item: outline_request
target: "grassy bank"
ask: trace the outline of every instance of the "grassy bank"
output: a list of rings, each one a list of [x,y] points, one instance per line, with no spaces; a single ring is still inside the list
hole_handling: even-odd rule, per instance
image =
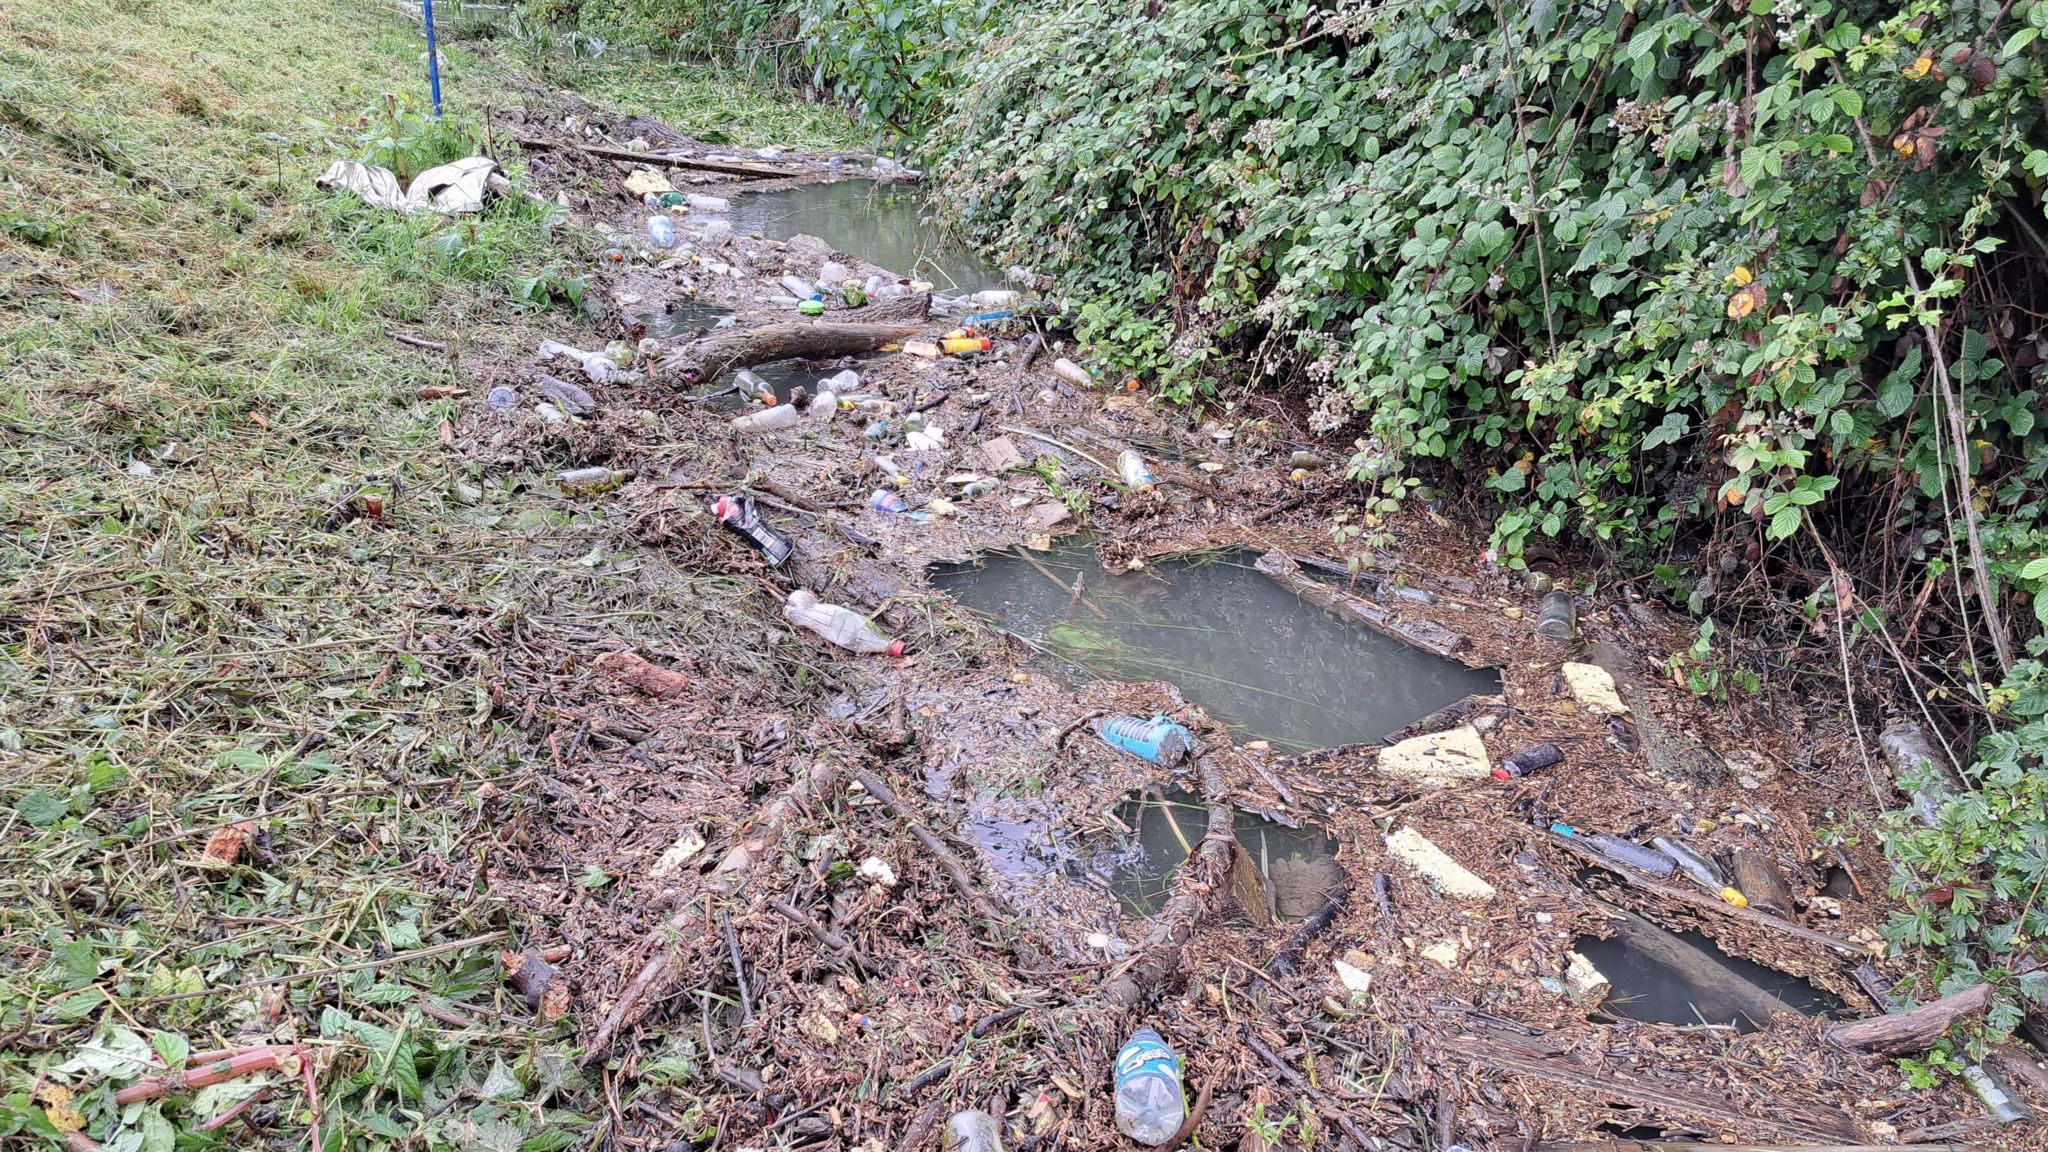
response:
[[[310,1098],[284,1070],[216,1090],[117,1108],[105,1079],[190,1052],[290,1036],[316,1064],[322,1142],[329,1148],[411,1144],[545,1150],[580,1138],[586,1091],[566,1061],[566,1026],[545,1024],[500,986],[496,949],[518,947],[515,916],[482,883],[484,858],[538,793],[527,778],[529,750],[496,708],[496,629],[538,604],[560,613],[632,597],[646,609],[613,617],[615,633],[688,628],[687,614],[646,596],[641,576],[589,562],[610,529],[535,473],[472,473],[440,441],[455,401],[419,399],[420,389],[473,387],[470,360],[529,348],[541,329],[577,333],[572,304],[594,238],[568,228],[553,208],[515,196],[478,218],[410,220],[315,191],[312,179],[336,156],[361,156],[412,171],[471,148],[462,120],[438,127],[420,114],[422,44],[398,11],[366,0],[85,0],[0,9],[0,701],[0,1138],[62,1143],[81,1128],[113,1149],[224,1146],[232,1130],[198,1131],[249,1086],[272,1085],[247,1118],[283,1146],[304,1145]],[[445,45],[444,87],[453,110],[507,105],[517,59]],[[627,69],[604,82],[661,93],[712,82]],[[780,124],[759,95],[726,88],[727,117]],[[399,344],[391,330],[451,344],[448,358]],[[247,820],[238,848],[214,833]]]

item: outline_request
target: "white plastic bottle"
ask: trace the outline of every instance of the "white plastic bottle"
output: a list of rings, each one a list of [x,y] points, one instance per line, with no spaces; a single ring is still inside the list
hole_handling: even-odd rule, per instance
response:
[[[1084,368],[1072,361],[1064,358],[1055,359],[1053,367],[1055,375],[1073,385],[1084,388],[1093,387],[1095,383],[1093,376]]]
[[[836,394],[828,389],[820,392],[812,399],[809,414],[813,421],[820,424],[829,424],[838,412],[838,399]]]
[[[837,646],[859,653],[901,655],[904,649],[902,641],[892,641],[874,629],[862,615],[842,606],[822,602],[809,590],[798,589],[791,592],[783,608],[784,617],[793,624],[809,629]]]
[[[781,404],[761,411],[732,418],[732,427],[739,432],[765,432],[789,428],[798,424],[801,418],[795,407],[789,404]]]
[[[1118,1052],[1115,1068],[1115,1121],[1119,1130],[1139,1142],[1153,1147],[1170,1141],[1186,1117],[1186,1108],[1179,1059],[1156,1031],[1140,1027]]]

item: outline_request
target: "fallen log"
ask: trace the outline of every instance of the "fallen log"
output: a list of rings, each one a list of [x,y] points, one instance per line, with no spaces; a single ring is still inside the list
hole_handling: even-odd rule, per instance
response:
[[[922,323],[929,319],[932,296],[928,293],[872,299],[869,304],[850,313],[860,323],[872,324],[889,323]]]
[[[1794,895],[1782,872],[1764,855],[1739,847],[1730,854],[1730,862],[1735,888],[1744,896],[1750,907],[1788,919],[1795,915],[1797,908]]]
[[[1295,561],[1284,552],[1274,551],[1261,556],[1255,565],[1256,569],[1305,600],[1342,619],[1359,623],[1424,651],[1446,658],[1454,657],[1467,643],[1463,637],[1432,621],[1403,619],[1390,610],[1304,576]]]
[[[1675,730],[1664,721],[1649,693],[1638,662],[1614,643],[1599,641],[1588,649],[1587,660],[1607,671],[1614,681],[1617,693],[1628,707],[1645,756],[1653,770],[1667,778],[1687,782],[1709,784],[1719,783],[1725,773],[1725,763],[1717,753]]]
[[[826,359],[875,351],[884,345],[914,337],[920,329],[913,325],[813,321],[778,323],[751,329],[718,331],[685,345],[659,363],[660,377],[675,380],[685,386],[694,386],[740,368],[786,359]]]
[[[1703,950],[1634,913],[1600,901],[1603,910],[1620,918],[1616,926],[1621,941],[1632,951],[1676,973],[1700,995],[1695,1007],[1706,1021],[1717,1024],[1739,1015],[1762,1027],[1776,1014],[1802,1015],[1797,1008],[1717,962]]]
[[[1890,1056],[1909,1054],[1925,1050],[1953,1027],[1985,1011],[1991,1001],[1992,991],[1988,984],[1980,984],[1960,992],[1908,1009],[1833,1025],[1824,1032],[1824,1039],[1836,1046]]]
[[[560,149],[566,148],[601,158],[667,168],[696,170],[757,179],[784,178],[799,174],[794,170],[736,162],[727,162],[643,152],[617,147],[585,144],[534,137],[520,137],[518,142],[525,147]]]
[[[1922,823],[1932,825],[1936,821],[1941,804],[1961,790],[1944,754],[1938,751],[1923,727],[1910,721],[1899,721],[1885,728],[1879,738],[1880,753],[1891,771],[1895,788],[1910,799],[1916,816]]]
[[[1207,911],[1214,894],[1226,888],[1236,843],[1233,811],[1221,772],[1210,757],[1198,755],[1194,763],[1207,814],[1205,835],[1176,877],[1173,894],[1154,919],[1153,927],[1134,951],[1134,957],[1109,979],[1102,990],[1102,999],[1118,1013],[1134,1012],[1180,962],[1180,953]]]

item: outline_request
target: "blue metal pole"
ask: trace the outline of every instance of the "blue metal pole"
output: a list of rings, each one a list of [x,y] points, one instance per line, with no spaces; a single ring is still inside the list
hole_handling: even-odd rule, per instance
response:
[[[442,100],[438,64],[433,7],[433,0],[422,0],[428,57],[428,70],[434,114],[438,120],[442,114]]]

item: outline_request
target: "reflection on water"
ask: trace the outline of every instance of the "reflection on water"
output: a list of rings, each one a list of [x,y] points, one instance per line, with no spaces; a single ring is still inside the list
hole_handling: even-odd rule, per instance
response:
[[[916,186],[863,179],[848,179],[825,183],[808,184],[782,190],[734,195],[730,219],[736,231],[783,241],[801,233],[818,237],[837,250],[901,275],[930,281],[942,292],[969,292],[1002,285],[1002,276],[965,245],[924,223],[925,197]]]
[[[1329,616],[1252,569],[1253,553],[1237,552],[1158,562],[1138,573],[1108,574],[1089,545],[1079,544],[1033,555],[995,554],[972,564],[934,570],[933,583],[969,607],[995,615],[1005,627],[1061,659],[1064,670],[1106,679],[1170,681],[1243,738],[1263,738],[1291,751],[1373,740],[1470,694],[1498,692],[1498,676],[1422,652],[1383,635]],[[1077,598],[1069,591],[1077,577],[1084,577],[1085,591]]]
[[[1135,835],[1114,837],[1114,845],[1096,862],[1127,914],[1141,916],[1156,913],[1170,894],[1172,873],[1184,863],[1206,831],[1207,810],[1198,797],[1183,790],[1138,794],[1118,807],[1117,819]],[[1235,835],[1270,886],[1273,910],[1282,919],[1303,919],[1321,908],[1332,889],[1342,881],[1342,870],[1334,859],[1335,843],[1314,827],[1292,828],[1242,810],[1235,813]]]
[[[1774,1013],[1834,1015],[1844,1007],[1836,998],[1801,979],[1722,952],[1710,940],[1696,932],[1672,933],[1636,917],[1617,925],[1620,934],[1611,939],[1582,939],[1574,948],[1606,976],[1612,985],[1603,1006],[1614,1014],[1644,1022],[1678,1024],[1732,1024],[1743,1034],[1759,1030]]]

